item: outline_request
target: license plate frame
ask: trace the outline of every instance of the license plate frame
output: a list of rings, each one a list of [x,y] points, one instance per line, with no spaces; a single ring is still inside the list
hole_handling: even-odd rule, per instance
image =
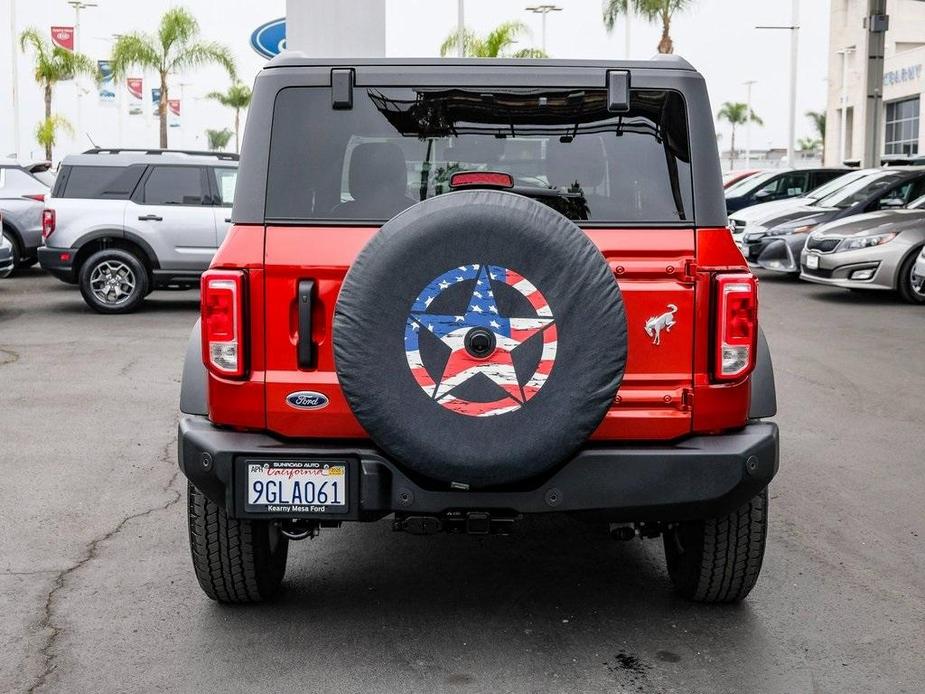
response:
[[[356,517],[358,498],[358,476],[355,471],[355,461],[344,458],[258,458],[248,457],[238,461],[236,471],[238,508],[242,517],[306,518],[332,518],[341,520]],[[310,500],[303,498],[299,504],[288,498],[260,503],[251,503],[251,491],[252,467],[256,478],[266,478],[267,470],[280,470],[280,480],[286,475],[286,471],[294,471],[306,481],[319,482],[341,481],[341,485],[336,491],[343,500],[343,504],[323,503],[318,500],[319,483],[314,486],[315,498]],[[320,471],[340,468],[343,475],[334,475],[330,481]],[[329,484],[325,493],[330,495],[331,489]],[[256,468],[261,468],[263,474],[257,473]]]
[[[814,270],[819,268],[820,257],[816,254],[811,253],[807,255],[806,261],[806,265],[807,269]]]

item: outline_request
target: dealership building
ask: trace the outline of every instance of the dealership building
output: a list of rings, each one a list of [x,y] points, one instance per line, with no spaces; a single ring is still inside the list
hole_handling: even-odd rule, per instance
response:
[[[925,86],[925,3],[915,0],[890,0],[887,5],[889,16],[889,28],[885,35],[884,74],[882,89],[883,103],[874,115],[866,113],[867,56],[865,43],[867,32],[866,26],[867,0],[831,0],[826,142],[825,147],[827,166],[846,162],[856,163],[863,160],[868,117],[878,118],[880,122],[880,151],[883,159],[896,159],[925,154],[925,136],[920,125],[921,102]]]

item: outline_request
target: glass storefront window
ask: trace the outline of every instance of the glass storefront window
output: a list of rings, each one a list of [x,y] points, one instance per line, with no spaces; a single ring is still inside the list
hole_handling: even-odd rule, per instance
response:
[[[886,103],[886,116],[884,154],[889,155],[909,155],[918,154],[920,101],[919,97]]]

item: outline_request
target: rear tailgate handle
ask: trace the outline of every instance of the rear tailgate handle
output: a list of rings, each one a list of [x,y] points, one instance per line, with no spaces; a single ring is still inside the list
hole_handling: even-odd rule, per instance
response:
[[[152,214],[148,214],[146,215],[142,215],[138,217],[138,221],[163,221],[163,217],[158,215]]]
[[[297,296],[298,304],[298,330],[297,359],[299,368],[308,369],[314,367],[314,348],[311,337],[312,333],[311,326],[312,302],[315,281],[311,280],[299,280]]]

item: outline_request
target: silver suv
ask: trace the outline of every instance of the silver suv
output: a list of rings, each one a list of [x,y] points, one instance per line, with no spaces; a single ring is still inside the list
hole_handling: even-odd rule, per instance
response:
[[[41,266],[63,281],[78,284],[88,306],[101,313],[125,313],[135,310],[153,289],[195,287],[230,227],[230,215],[237,175],[237,155],[218,152],[155,150],[98,149],[65,158],[43,216],[44,247],[38,250]]]
[[[12,258],[12,264],[4,263],[0,271],[0,277],[10,274],[18,267],[28,267],[36,262],[36,252],[41,243],[41,223],[44,200],[49,191],[50,164],[46,162],[27,164],[22,164],[10,159],[0,161],[0,222],[2,229],[3,247],[9,247]]]

